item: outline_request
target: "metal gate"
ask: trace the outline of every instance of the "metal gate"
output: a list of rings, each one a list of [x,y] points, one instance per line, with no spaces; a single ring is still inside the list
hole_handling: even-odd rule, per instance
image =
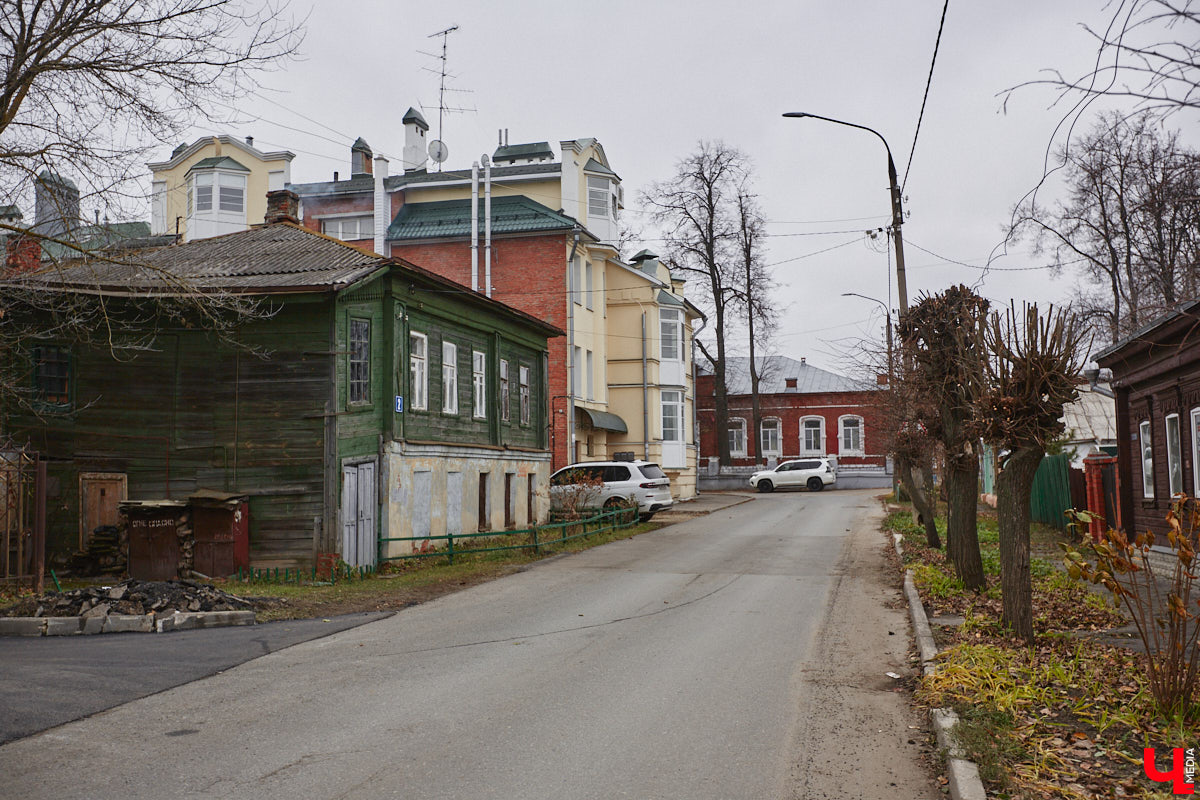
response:
[[[0,558],[3,564],[3,578],[6,582],[27,580],[39,593],[42,588],[45,560],[46,462],[39,459],[37,453],[22,449],[0,450]]]
[[[342,559],[351,566],[374,566],[376,562],[377,537],[376,524],[378,502],[377,497],[376,463],[372,461],[343,467],[342,523],[343,528],[342,547]]]

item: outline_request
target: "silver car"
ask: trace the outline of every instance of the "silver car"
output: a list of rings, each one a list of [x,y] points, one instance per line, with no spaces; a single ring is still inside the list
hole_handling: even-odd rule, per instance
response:
[[[669,479],[657,463],[643,461],[598,461],[569,465],[554,473],[550,479],[551,507],[556,510],[587,508],[614,508],[627,503],[637,506],[640,520],[647,521],[655,513],[673,505]]]
[[[784,461],[773,469],[756,472],[749,479],[750,485],[762,492],[770,492],[777,488],[806,488],[810,491],[820,491],[826,487],[836,483],[836,471],[830,459],[820,457]]]

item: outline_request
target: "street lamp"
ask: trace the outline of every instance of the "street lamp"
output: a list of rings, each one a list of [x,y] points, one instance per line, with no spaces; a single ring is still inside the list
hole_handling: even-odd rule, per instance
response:
[[[858,293],[854,292],[845,292],[840,296],[852,296],[878,303],[885,310],[887,355],[888,373],[889,387],[894,385],[893,362],[893,343],[890,311],[890,307],[881,300]]]
[[[892,155],[886,140],[878,131],[865,126],[841,120],[804,112],[786,112],[782,116],[793,118],[812,118],[867,131],[879,138],[884,145],[887,152],[889,180],[892,210],[892,226],[897,266],[897,288],[901,316],[905,315],[908,309],[902,234],[903,215],[900,191],[897,180],[897,175]]]

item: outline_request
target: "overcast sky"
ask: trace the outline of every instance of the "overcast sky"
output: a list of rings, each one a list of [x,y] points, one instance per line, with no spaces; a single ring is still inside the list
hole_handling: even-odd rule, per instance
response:
[[[326,180],[349,171],[349,144],[359,135],[396,162],[402,146],[401,116],[410,105],[419,107],[437,131],[437,61],[419,53],[440,51],[441,40],[427,35],[458,24],[447,45],[454,92],[446,102],[476,110],[444,117],[449,168],[464,168],[497,145],[497,129],[508,128],[510,143],[597,137],[625,186],[628,221],[639,223],[639,190],[674,173],[675,162],[703,139],[723,140],[752,156],[764,209],[771,222],[768,261],[773,263],[784,314],[775,350],[843,372],[853,370],[853,340],[882,336],[882,308],[842,292],[859,292],[896,306],[896,286],[884,237],[871,240],[861,231],[888,224],[886,152],[871,134],[812,120],[782,119],[783,111],[805,111],[870,126],[887,138],[902,178],[906,171],[943,5],[942,0],[742,2],[610,0],[600,3],[322,0],[292,5],[297,14],[309,13],[303,60],[265,78],[265,90],[241,105],[242,122],[212,131],[254,136],[259,148],[293,150],[293,181]],[[1000,239],[1011,208],[1040,179],[1049,138],[1064,112],[1047,89],[1021,89],[1003,109],[999,92],[1053,67],[1075,74],[1095,58],[1095,47],[1079,23],[1104,24],[1104,0],[1027,0],[985,3],[951,0],[924,117],[905,187],[909,299],[959,282],[974,283]],[[1026,250],[995,260],[979,291],[994,302],[1065,300],[1075,276],[1052,277]]]

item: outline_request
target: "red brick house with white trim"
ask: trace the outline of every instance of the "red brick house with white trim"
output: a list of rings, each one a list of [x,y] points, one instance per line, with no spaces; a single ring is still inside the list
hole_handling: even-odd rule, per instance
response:
[[[752,466],[773,458],[779,461],[805,456],[834,456],[840,466],[886,467],[886,455],[882,437],[877,435],[879,411],[886,387],[854,380],[789,357],[773,356],[761,359],[760,402],[763,430],[756,436],[752,428],[752,402],[748,358],[727,358],[727,376],[731,466]],[[701,458],[715,458],[719,454],[715,416],[714,376],[710,370],[701,369],[698,378]]]

